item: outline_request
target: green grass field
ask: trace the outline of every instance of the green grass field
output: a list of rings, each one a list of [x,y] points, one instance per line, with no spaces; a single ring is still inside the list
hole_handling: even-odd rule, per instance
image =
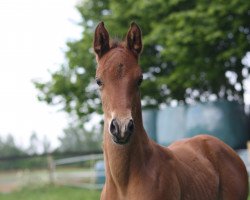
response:
[[[14,192],[7,194],[1,194],[0,192],[0,199],[3,200],[70,200],[68,199],[77,200],[99,200],[100,198],[100,191],[98,190],[89,190],[77,188],[64,187],[60,186],[51,186],[47,185],[47,186],[27,188],[27,187],[22,189],[22,190]],[[250,196],[249,195],[248,200],[250,200]]]
[[[54,186],[46,185],[48,186],[32,187],[29,188],[27,187],[24,188],[19,191],[14,192],[5,194],[0,194],[0,199],[3,200],[71,200],[69,199],[76,200],[99,200],[100,198],[100,191],[98,190],[88,190],[84,189],[67,187],[59,186]]]

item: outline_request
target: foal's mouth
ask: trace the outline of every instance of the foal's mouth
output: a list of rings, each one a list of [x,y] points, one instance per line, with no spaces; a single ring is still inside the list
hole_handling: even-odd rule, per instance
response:
[[[121,137],[113,135],[112,134],[112,139],[114,143],[121,145],[124,145],[129,143],[130,141],[130,137],[131,139],[132,132],[128,132],[124,135],[126,135],[126,137]]]

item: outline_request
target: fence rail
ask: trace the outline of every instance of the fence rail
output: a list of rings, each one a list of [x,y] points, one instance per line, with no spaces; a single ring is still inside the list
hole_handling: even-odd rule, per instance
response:
[[[52,156],[48,157],[48,161],[50,182],[54,184],[60,185],[71,186],[89,189],[100,189],[103,187],[103,183],[97,180],[101,178],[100,177],[104,179],[105,175],[104,170],[103,171],[99,171],[95,168],[98,161],[102,161],[103,159],[103,154],[89,154],[91,155],[87,155],[71,157],[62,159],[54,160],[53,160]],[[74,168],[69,168],[69,166],[75,164],[79,163],[83,163],[88,161],[91,165],[87,168],[80,168],[82,167]],[[65,169],[69,169],[67,170],[58,170],[59,165],[60,166],[65,166]]]
[[[75,163],[87,161],[92,160],[98,160],[103,159],[103,154],[93,154],[89,155],[79,156],[69,158],[61,159],[56,160],[54,161],[55,165],[62,165]]]

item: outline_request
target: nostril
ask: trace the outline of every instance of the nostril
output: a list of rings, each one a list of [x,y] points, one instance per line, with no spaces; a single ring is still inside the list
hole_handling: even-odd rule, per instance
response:
[[[110,131],[113,135],[117,135],[118,133],[118,125],[116,120],[114,118],[111,122],[110,127]]]
[[[131,119],[128,124],[127,129],[129,132],[133,132],[134,130],[134,123],[132,119]]]

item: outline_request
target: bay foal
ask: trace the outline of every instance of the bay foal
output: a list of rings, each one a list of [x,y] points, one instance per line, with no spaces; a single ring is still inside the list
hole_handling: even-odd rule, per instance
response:
[[[120,43],[110,41],[108,33],[102,21],[97,27],[95,31],[94,42],[94,48],[98,65],[96,73],[96,81],[99,86],[104,114],[104,141],[103,146],[106,171],[106,181],[101,196],[101,200],[246,200],[248,192],[248,176],[244,164],[234,151],[228,146],[221,141],[211,136],[205,135],[198,136],[174,143],[168,147],[164,147],[160,146],[148,138],[142,124],[141,103],[139,87],[142,81],[142,73],[138,63],[139,56],[142,50],[141,32],[139,27],[134,23],[132,23],[124,41]]]

